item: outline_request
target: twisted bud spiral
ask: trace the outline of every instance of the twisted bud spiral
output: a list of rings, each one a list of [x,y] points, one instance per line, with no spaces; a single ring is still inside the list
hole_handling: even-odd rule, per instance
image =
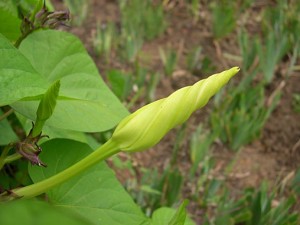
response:
[[[143,107],[138,110],[121,121],[117,127],[110,140],[113,143],[118,146],[121,150],[130,152],[141,151],[157,144],[165,135],[169,130],[180,124],[181,124],[187,120],[193,112],[207,104],[210,98],[221,88],[239,71],[239,67],[233,67],[233,68],[211,76],[206,79],[201,80],[193,85],[182,88],[165,98],[158,100]]]

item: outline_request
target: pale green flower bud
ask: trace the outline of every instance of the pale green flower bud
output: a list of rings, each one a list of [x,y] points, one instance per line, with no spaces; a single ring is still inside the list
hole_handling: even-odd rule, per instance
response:
[[[158,143],[166,134],[171,129],[178,125],[183,123],[190,117],[193,112],[207,104],[210,98],[214,95],[239,71],[239,67],[233,67],[233,68],[211,76],[196,83],[192,86],[185,87],[178,90],[166,98],[158,100],[145,106],[123,119],[119,124],[113,134],[110,141],[118,146],[123,151],[134,152],[143,150],[151,147]]]

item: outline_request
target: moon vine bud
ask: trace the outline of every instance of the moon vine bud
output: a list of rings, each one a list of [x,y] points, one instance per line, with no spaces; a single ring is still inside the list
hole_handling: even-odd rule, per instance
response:
[[[233,67],[233,68],[211,76],[205,79],[199,81],[193,85],[182,88],[176,91],[167,97],[156,101],[145,106],[123,119],[116,128],[109,142],[115,143],[122,151],[132,152],[141,151],[151,147],[158,143],[165,135],[170,130],[176,126],[185,122],[190,117],[193,112],[207,104],[210,98],[214,95],[239,71],[239,67]]]

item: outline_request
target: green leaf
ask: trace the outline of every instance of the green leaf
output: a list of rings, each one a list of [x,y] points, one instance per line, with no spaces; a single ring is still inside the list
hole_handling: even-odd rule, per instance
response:
[[[251,221],[251,223],[252,225],[261,224],[262,211],[261,206],[261,195],[262,195],[261,191],[259,191],[253,200],[252,205],[252,211],[253,215]]]
[[[186,199],[179,207],[168,224],[169,225],[184,225],[186,218],[186,207],[188,203],[188,202]]]
[[[88,143],[88,141],[86,135],[82,132],[61,129],[47,126],[45,125],[43,128],[43,134],[48,135],[50,139],[61,138],[70,139],[84,143]],[[47,139],[43,139],[46,140],[47,142]]]
[[[186,211],[185,206],[186,208],[187,201],[184,201],[177,210],[171,208],[165,207],[160,208],[154,211],[152,218],[152,222],[151,225],[195,225],[195,223],[188,217],[186,217]]]
[[[213,5],[212,16],[213,14],[213,20],[212,27],[214,36],[216,39],[220,39],[224,37],[234,30],[234,29],[236,25],[235,13],[235,8],[233,4],[232,5],[233,1],[225,1],[227,2],[223,2]]]
[[[60,83],[60,81],[59,80],[50,86],[50,87],[44,95],[41,100],[37,111],[37,119],[43,121],[49,119],[53,113],[54,110],[56,105],[56,101],[59,93]]]
[[[7,38],[12,41],[15,41],[21,34],[20,29],[21,21],[18,17],[18,14],[16,6],[12,0],[4,0],[0,1],[0,33],[2,34]]]
[[[18,138],[12,129],[7,119],[4,119],[0,121],[0,145],[6,145],[10,143],[18,140]],[[3,113],[1,109],[0,108],[0,117]]]
[[[27,225],[37,224],[50,225],[57,224],[59,221],[59,224],[76,225],[86,225],[91,224],[86,220],[79,216],[62,210],[52,206],[44,202],[31,200],[23,201],[25,200],[19,200],[17,201],[11,202],[4,204],[0,204],[0,224],[11,225],[20,225],[18,224]]]
[[[19,100],[25,97],[35,96],[43,94],[46,90],[47,81],[36,72],[29,62],[5,37],[0,34],[0,54],[1,58],[0,63],[0,106],[7,105]]]
[[[117,96],[120,100],[124,100],[129,94],[131,90],[131,79],[128,75],[123,73],[122,71],[116,70],[109,70],[107,74],[107,78],[111,85],[112,90]]]
[[[20,45],[20,50],[28,59],[36,70],[50,83],[61,80],[61,87],[54,115],[47,121],[47,125],[63,129],[74,130],[88,132],[97,132],[110,129],[116,125],[128,112],[122,105],[105,84],[101,78],[95,65],[82,44],[79,39],[72,35],[64,32],[51,30],[45,30],[36,32],[27,37]],[[35,113],[38,106],[38,101],[34,99],[16,102],[12,106],[15,110],[29,118],[35,120]]]
[[[88,219],[95,224],[124,225],[133,225],[148,224],[148,220],[133,201],[120,184],[115,177],[114,173],[107,167],[105,163],[99,163],[77,176],[57,187],[47,193],[49,201],[57,206],[77,213]],[[34,182],[37,182],[58,173],[81,159],[92,151],[88,145],[73,141],[61,139],[56,139],[42,144],[43,151],[40,156],[43,161],[49,166],[45,169],[36,167],[29,167],[29,173]]]
[[[50,118],[53,113],[55,108],[60,87],[60,81],[58,80],[51,85],[43,96],[39,104],[36,114],[37,116],[34,128],[33,129],[32,136],[35,137],[39,135],[42,131],[45,122]]]
[[[172,169],[166,172],[166,201],[168,206],[169,206],[173,205],[178,198],[179,194],[180,194],[182,185],[183,183],[183,177],[178,169]]]
[[[53,11],[55,10],[51,2],[51,0],[23,0],[18,3],[21,5],[22,9],[27,10],[25,11],[32,12],[34,10],[36,10],[40,8],[41,7],[40,2],[44,3],[44,2],[46,3],[46,7],[47,7],[49,11]]]
[[[44,125],[43,130],[43,134],[49,136],[49,139],[41,139],[39,143],[41,144],[42,143],[48,141],[52,139],[59,138],[70,139],[78,141],[84,143],[88,143],[87,136],[82,132],[61,129],[47,126],[48,125]],[[15,114],[22,126],[26,133],[28,134],[29,132],[32,128],[32,121],[28,119],[22,115],[16,112],[15,113]]]
[[[226,215],[228,214],[224,215],[218,216],[214,222],[215,225],[235,225],[235,223],[234,219],[229,216],[231,215]]]

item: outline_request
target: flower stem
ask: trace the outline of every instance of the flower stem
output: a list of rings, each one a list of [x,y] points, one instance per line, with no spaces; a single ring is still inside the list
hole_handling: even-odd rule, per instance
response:
[[[12,190],[13,195],[11,195],[12,199],[17,197],[21,197],[23,199],[34,197],[46,192],[52,188],[66,181],[82,172],[86,169],[103,160],[104,160],[120,151],[117,145],[113,142],[109,140],[108,142],[107,142],[92,153],[70,167],[53,176],[46,179],[37,183],[21,188]]]
[[[14,44],[15,47],[18,48],[19,48],[19,47],[21,43],[29,34],[33,32],[33,30],[30,30],[26,32],[20,36]]]
[[[18,153],[14,153],[14,154],[7,156],[4,160],[4,162],[5,164],[10,163],[21,158],[23,158],[21,157],[23,156]]]
[[[5,147],[2,152],[0,158],[0,171],[6,163],[6,157],[9,151],[12,147],[10,143],[9,145],[5,146]]]

